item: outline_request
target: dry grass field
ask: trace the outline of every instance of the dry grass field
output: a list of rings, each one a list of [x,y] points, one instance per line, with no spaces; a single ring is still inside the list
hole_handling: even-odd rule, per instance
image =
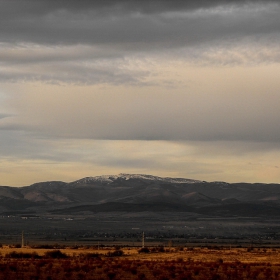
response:
[[[241,248],[225,249],[199,248],[201,247],[193,248],[165,248],[163,253],[161,250],[153,250],[151,248],[149,253],[139,253],[139,248],[131,247],[125,247],[120,249],[124,252],[122,259],[137,260],[147,260],[151,261],[164,260],[174,260],[181,259],[184,261],[195,261],[212,262],[222,258],[224,262],[240,262],[253,263],[268,262],[272,264],[280,264],[280,248]],[[83,247],[75,249],[68,248],[59,250],[70,257],[75,257],[84,254],[97,254],[101,256],[106,256],[110,252],[114,252],[115,248],[106,247],[98,249],[96,248],[84,248]],[[14,252],[20,253],[20,252],[32,254],[34,251],[40,256],[44,256],[45,253],[49,251],[53,251],[53,249],[21,248],[12,248],[4,245],[0,250],[0,256],[4,257],[7,254]]]
[[[69,280],[74,279],[137,279],[198,279],[202,280],[207,279],[211,280],[218,279],[280,279],[280,249],[276,248],[225,248],[167,248],[159,247],[145,248],[144,252],[139,252],[139,248],[128,247],[122,248],[79,248],[73,249],[69,248],[57,250],[53,249],[13,248],[4,246],[0,250],[0,279],[20,279],[24,280],[41,279],[51,280],[58,279],[65,279]]]

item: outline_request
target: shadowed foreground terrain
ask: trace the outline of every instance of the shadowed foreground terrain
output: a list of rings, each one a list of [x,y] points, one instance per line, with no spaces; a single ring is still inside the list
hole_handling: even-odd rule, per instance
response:
[[[136,279],[207,279],[211,280],[218,279],[279,279],[280,271],[280,249],[275,249],[251,248],[245,249],[215,248],[166,248],[160,247],[146,248],[138,250],[134,248],[123,248],[83,249],[43,250],[2,248],[0,262],[0,279],[44,279],[48,280],[55,279]]]

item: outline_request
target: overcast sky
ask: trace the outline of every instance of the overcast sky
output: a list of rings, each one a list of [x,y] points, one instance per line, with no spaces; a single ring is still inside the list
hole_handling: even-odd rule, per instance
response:
[[[210,181],[280,183],[280,1],[212,0],[111,0],[88,1],[38,0],[0,0],[0,185],[23,186],[39,181],[60,180],[68,182],[87,176],[124,173],[135,173],[174,177],[182,177]]]

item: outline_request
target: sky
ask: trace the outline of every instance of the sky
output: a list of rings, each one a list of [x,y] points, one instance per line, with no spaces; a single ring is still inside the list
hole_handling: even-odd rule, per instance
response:
[[[69,182],[88,176],[93,176],[124,173],[149,174],[166,177],[179,177],[209,181],[280,183],[280,5],[279,0],[171,0],[80,0],[0,0],[0,185],[23,186],[42,181],[59,180]]]

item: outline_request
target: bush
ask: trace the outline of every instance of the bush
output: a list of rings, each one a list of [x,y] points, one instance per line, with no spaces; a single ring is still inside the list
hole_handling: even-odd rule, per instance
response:
[[[138,253],[148,253],[151,251],[146,247],[144,247],[140,249],[139,248]]]
[[[11,252],[6,254],[5,257],[8,258],[35,258],[37,259],[41,257],[35,252],[29,253],[17,252],[13,251]]]
[[[54,249],[54,245],[46,244],[40,244],[38,245],[33,245],[32,248],[39,249]]]
[[[101,259],[100,256],[100,254],[94,253],[88,253],[84,254],[82,253],[78,255],[82,258],[89,259]]]
[[[124,254],[125,253],[121,250],[116,250],[112,252],[108,252],[107,255],[109,257],[123,256]]]
[[[64,258],[68,258],[68,256],[64,253],[63,253],[59,250],[55,250],[51,251],[47,251],[44,255],[44,257],[48,258],[59,259]]]
[[[32,248],[39,249],[65,249],[65,245],[60,244],[56,243],[54,244],[40,244],[31,246]]]
[[[165,252],[165,250],[163,246],[159,246],[158,248],[158,252]]]

